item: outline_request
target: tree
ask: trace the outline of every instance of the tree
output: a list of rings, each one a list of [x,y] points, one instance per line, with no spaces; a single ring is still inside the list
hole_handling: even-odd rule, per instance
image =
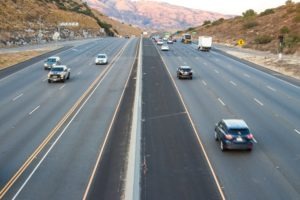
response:
[[[257,15],[257,13],[252,9],[250,9],[242,13],[244,18],[252,17]]]

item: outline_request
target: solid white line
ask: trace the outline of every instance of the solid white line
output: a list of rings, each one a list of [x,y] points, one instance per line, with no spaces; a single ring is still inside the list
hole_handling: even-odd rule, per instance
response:
[[[243,74],[244,76],[250,78],[250,75],[246,74]]]
[[[277,90],[271,87],[271,86],[267,86],[267,88],[275,92]]]
[[[63,85],[58,89],[60,90],[64,88],[65,86],[65,84]]]
[[[14,194],[13,200],[15,200],[23,189],[34,174],[39,167],[56,144],[76,117],[94,93],[96,90],[98,88],[105,78],[109,73],[113,67],[112,67],[108,69],[107,72],[102,78],[83,103],[71,119],[54,142],[50,147],[46,153],[39,162],[27,178],[15,195]],[[107,140],[109,134],[106,134],[101,150],[101,155]],[[121,101],[122,98],[122,96],[117,107],[114,114],[113,118],[114,120],[119,105]],[[108,133],[109,133],[113,123],[113,121],[112,121],[109,128]],[[122,51],[123,53],[125,48],[128,44],[127,42],[127,45],[125,45],[124,49],[120,51],[120,56]],[[125,90],[125,87],[122,95],[123,97],[123,94]],[[100,74],[100,78],[101,76],[103,74]],[[100,159],[101,156],[98,158]],[[103,73],[105,72],[104,70]]]
[[[235,82],[231,81],[230,82],[231,84],[235,86],[237,86],[237,84]]]
[[[258,99],[254,98],[254,102],[255,100],[259,105],[263,106],[264,104],[260,101]]]
[[[214,70],[218,75],[219,71],[217,70]]]
[[[223,106],[227,106],[226,105],[219,97],[218,100]]]
[[[23,93],[21,93],[21,94],[13,98],[12,101],[16,101],[18,99],[22,96],[23,96]]]
[[[300,134],[300,130],[299,132],[297,129],[294,129],[295,132],[299,134]]]
[[[40,105],[38,106],[29,113],[29,115],[31,115],[37,110],[40,108]]]
[[[206,87],[207,83],[203,80],[202,81],[202,82]]]
[[[194,123],[187,107],[183,99],[182,95],[181,95],[173,77],[169,69],[168,68],[164,59],[160,52],[158,51],[163,62],[165,67],[169,74],[169,77],[171,77],[171,79],[176,90],[184,107],[184,108],[187,113],[189,119],[192,125],[193,130],[196,137],[200,146],[200,148],[202,151],[206,160],[213,177],[216,184],[222,200],[224,200],[226,199],[219,181],[217,177],[213,167],[206,151],[199,135],[200,135],[198,132]]]
[[[139,200],[140,194],[140,165],[141,161],[140,158],[141,136],[141,123],[142,103],[141,105],[142,99],[142,55],[142,37],[141,35],[140,44],[137,71],[136,86],[135,91],[134,104],[132,113],[133,113],[132,119],[130,139],[129,148],[128,158],[125,187],[124,200]]]

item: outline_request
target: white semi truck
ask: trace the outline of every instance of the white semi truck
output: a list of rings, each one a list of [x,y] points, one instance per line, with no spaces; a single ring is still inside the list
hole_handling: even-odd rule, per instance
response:
[[[212,43],[212,37],[210,36],[200,36],[198,40],[198,50],[205,51],[209,51],[211,49]]]

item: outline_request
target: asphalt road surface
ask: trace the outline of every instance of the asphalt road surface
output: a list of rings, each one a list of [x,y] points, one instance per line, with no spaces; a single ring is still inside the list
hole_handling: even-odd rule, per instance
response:
[[[219,180],[227,199],[300,199],[300,171],[299,167],[300,161],[300,89],[299,84],[292,84],[223,55],[216,51],[202,52],[197,51],[193,45],[184,45],[179,43],[170,46],[170,52],[160,52],[168,70],[183,98],[199,135],[204,144],[206,151]],[[249,126],[255,138],[254,148],[252,152],[231,151],[227,152],[221,152],[218,144],[214,139],[214,126],[222,118],[243,118]],[[194,80],[177,80],[176,75],[176,68],[180,65],[188,65],[192,67],[194,72]]]
[[[33,199],[81,199],[86,191],[94,167],[101,148],[104,144],[105,138],[124,89],[135,59],[138,39],[121,39],[107,38],[77,46],[58,54],[61,58],[63,64],[67,64],[71,69],[71,78],[64,83],[46,83],[47,73],[43,68],[42,61],[34,64],[5,78],[0,80],[0,89],[1,93],[0,100],[0,119],[1,123],[0,134],[1,143],[0,148],[1,155],[0,160],[0,178],[1,192],[9,185],[4,198]],[[99,53],[107,53],[109,58],[109,65],[94,65],[94,58]],[[33,153],[41,143],[45,146],[27,166],[22,166]],[[24,169],[16,181],[10,186],[9,182],[19,169]],[[78,101],[88,89],[92,95],[83,99],[79,104]],[[42,142],[46,137],[56,132],[47,143]],[[70,112],[75,104],[79,105],[74,112]],[[59,129],[53,132],[55,128]]]

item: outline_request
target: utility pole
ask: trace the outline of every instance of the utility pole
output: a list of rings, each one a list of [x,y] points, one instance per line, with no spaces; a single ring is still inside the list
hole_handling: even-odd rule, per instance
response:
[[[282,53],[284,46],[284,36],[283,35],[279,35],[278,38],[279,41],[278,54],[279,52],[278,57],[280,61],[282,58]]]

